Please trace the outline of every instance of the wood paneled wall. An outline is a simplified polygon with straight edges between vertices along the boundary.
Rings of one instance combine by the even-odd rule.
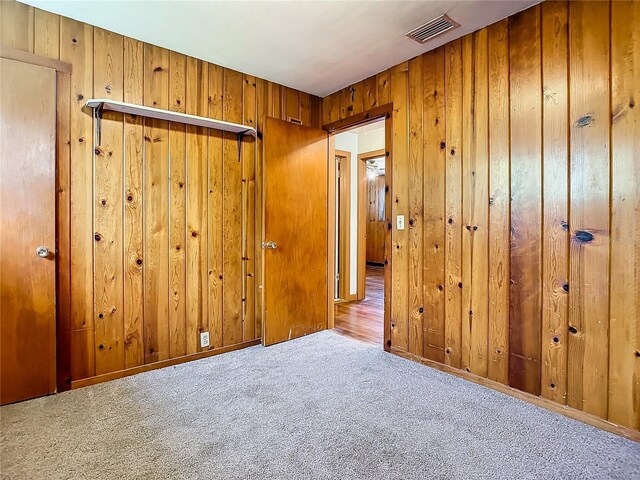
[[[325,124],[391,101],[394,107],[393,158],[393,215],[408,215],[408,230],[393,232],[392,346],[473,373],[634,429],[640,429],[640,108],[640,1],[566,2],[548,1],[337,92],[323,99]]]
[[[235,136],[212,130],[107,112],[98,137],[91,112],[82,106],[90,97],[107,98],[252,125],[261,130],[265,115],[298,119],[305,125],[320,125],[321,100],[311,95],[11,1],[1,1],[2,45],[71,63],[70,162],[59,164],[60,187],[70,205],[70,298],[58,300],[69,307],[59,312],[59,361],[68,367],[74,381],[201,352],[200,332],[209,331],[212,350],[261,338],[261,310],[259,288],[261,249],[256,247],[261,228],[261,139],[245,138],[240,159]]]

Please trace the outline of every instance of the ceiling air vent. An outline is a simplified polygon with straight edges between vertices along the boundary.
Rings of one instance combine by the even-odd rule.
[[[435,37],[455,28],[460,26],[460,25],[444,14],[422,25],[407,33],[406,36],[421,44],[423,44]]]

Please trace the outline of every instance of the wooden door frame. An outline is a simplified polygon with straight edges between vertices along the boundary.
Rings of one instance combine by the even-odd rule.
[[[367,229],[366,208],[367,187],[366,166],[366,161],[373,158],[377,158],[385,156],[385,148],[362,153],[358,155],[358,250],[358,260],[357,264],[358,272],[358,282],[357,299],[361,300],[365,298],[366,275],[366,233]],[[385,162],[385,175],[386,173],[386,160]]]
[[[385,221],[386,227],[385,234],[384,289],[384,341],[383,348],[389,352],[391,348],[391,299],[392,287],[391,283],[392,261],[391,249],[392,231],[392,212],[393,184],[392,180],[393,152],[392,138],[393,104],[389,103],[361,113],[324,125],[323,129],[329,132],[329,158],[335,158],[335,135],[360,125],[384,118],[385,122]],[[335,161],[331,161],[329,171],[329,195],[328,218],[329,226],[335,225],[335,193],[331,185],[335,185]],[[328,306],[328,329],[333,329],[335,324],[335,312],[333,299],[335,298],[334,285],[333,280],[328,282],[330,304]],[[335,262],[335,232],[330,228],[329,233],[328,263],[330,278],[334,278],[333,266]]]
[[[339,245],[338,251],[343,254],[339,257],[339,269],[338,273],[339,281],[339,299],[343,301],[350,301],[355,299],[355,295],[350,295],[350,268],[351,254],[350,250],[351,234],[350,222],[351,218],[351,184],[351,152],[342,150],[335,150],[335,154],[334,158],[341,158],[341,163],[338,186],[341,199],[346,198],[347,202],[341,201],[340,206],[338,239]]]
[[[71,64],[11,48],[2,46],[0,50],[0,57],[6,59],[53,69],[56,73],[56,124],[55,183],[56,199],[55,211],[56,249],[54,256],[56,274],[55,279],[56,310],[55,314],[56,360],[51,367],[51,374],[55,379],[57,392],[71,389],[71,351],[70,347],[71,327],[70,317],[71,305],[70,272],[70,182],[71,178],[70,147],[71,76],[72,68]]]

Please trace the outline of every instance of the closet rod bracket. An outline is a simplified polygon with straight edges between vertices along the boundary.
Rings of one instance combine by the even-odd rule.
[[[238,162],[241,162],[242,154],[242,141],[245,134],[244,132],[239,132],[237,135],[238,158]]]
[[[101,143],[101,123],[103,115],[103,103],[94,108],[94,116],[96,123],[96,130],[95,128],[96,136],[96,146],[99,146]]]

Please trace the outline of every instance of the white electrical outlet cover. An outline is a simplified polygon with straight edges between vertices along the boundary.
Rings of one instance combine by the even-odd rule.
[[[405,218],[404,215],[397,215],[397,230],[404,230],[404,222]]]
[[[203,347],[209,347],[210,345],[210,343],[209,332],[201,332],[200,337],[200,346]]]

